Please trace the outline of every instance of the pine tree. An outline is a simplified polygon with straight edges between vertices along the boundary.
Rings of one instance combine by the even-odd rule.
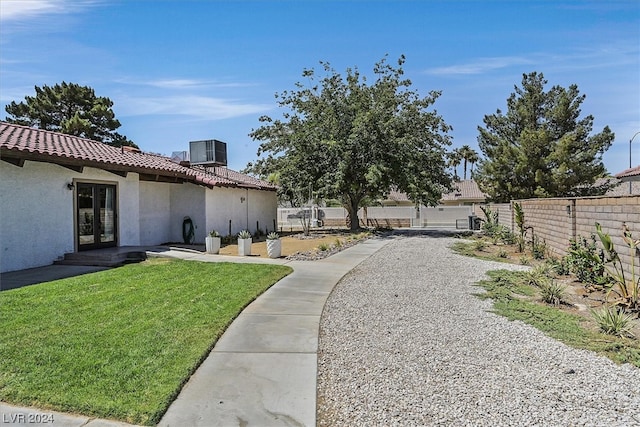
[[[547,83],[542,73],[523,74],[522,87],[517,87],[507,100],[507,114],[498,109],[496,113],[484,117],[485,128],[479,127],[479,146],[484,155],[475,174],[481,188],[496,202],[537,197],[556,197],[589,195],[606,191],[606,187],[594,188],[595,179],[605,176],[606,172],[601,156],[611,146],[615,135],[606,125],[600,133],[591,135],[594,118],[590,115],[580,118],[581,111],[580,107],[585,99],[575,84],[566,88],[555,86],[545,92],[544,87]]]

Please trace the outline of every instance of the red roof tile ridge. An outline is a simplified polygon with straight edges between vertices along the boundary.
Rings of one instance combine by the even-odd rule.
[[[102,142],[79,136],[67,134],[62,133],[58,131],[44,129],[23,125],[11,123],[6,121],[0,120],[0,125],[5,125],[10,127],[14,127],[21,128],[28,131],[38,133],[43,133],[51,135],[53,137],[62,137],[66,138],[75,139],[85,142],[89,142],[95,144],[104,144],[102,145],[113,147],[109,145]]]

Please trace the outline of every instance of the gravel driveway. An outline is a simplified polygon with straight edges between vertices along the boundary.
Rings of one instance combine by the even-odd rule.
[[[336,286],[325,307],[320,326],[318,393],[318,426],[440,425],[445,426],[640,426],[640,369],[627,365],[620,366],[591,352],[572,349],[520,322],[513,322],[489,312],[492,303],[473,297],[482,290],[474,285],[488,270],[521,267],[477,260],[455,254],[447,247],[454,241],[451,237],[399,237],[353,270]]]

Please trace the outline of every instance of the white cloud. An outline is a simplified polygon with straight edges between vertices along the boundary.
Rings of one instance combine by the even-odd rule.
[[[54,0],[5,0],[0,3],[0,21],[5,21],[10,20],[27,18],[43,14],[55,12],[61,2]]]
[[[46,16],[53,14],[63,14],[78,11],[86,7],[96,4],[95,0],[36,0],[2,0],[0,3],[0,21],[4,22],[11,21],[19,21]]]
[[[164,115],[177,115],[188,116],[204,120],[219,120],[264,112],[272,108],[272,105],[244,103],[235,100],[210,97],[196,96],[189,96],[149,97],[121,98],[114,101],[118,107],[118,116]]]
[[[481,58],[469,63],[442,67],[432,68],[425,71],[426,74],[440,75],[463,74],[461,75],[480,74],[497,69],[506,68],[515,65],[533,64],[535,62],[530,59],[516,56],[508,56],[506,57],[497,57]]]
[[[547,71],[551,69],[560,70],[577,70],[581,71],[591,68],[607,68],[637,64],[639,49],[636,41],[629,43],[621,42],[600,46],[590,46],[586,48],[577,48],[568,53],[533,53],[523,56],[488,57],[474,59],[467,63],[427,69],[424,74],[437,75],[470,75],[485,74],[497,70],[526,65]]]
[[[119,83],[134,85],[151,86],[166,89],[174,89],[179,90],[183,89],[220,88],[228,88],[249,87],[256,85],[252,83],[228,82],[222,82],[214,80],[203,80],[179,78],[173,78],[150,80],[144,81],[126,78],[124,79],[115,80]]]

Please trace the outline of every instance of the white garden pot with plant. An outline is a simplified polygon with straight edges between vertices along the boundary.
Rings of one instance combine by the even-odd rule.
[[[267,243],[267,251],[269,258],[279,258],[281,255],[281,241],[278,234],[274,232],[272,232],[267,235],[266,245]]]
[[[238,256],[247,256],[251,255],[252,236],[248,230],[242,230],[238,235],[238,242],[237,240],[238,248]]]
[[[216,230],[212,230],[205,239],[206,252],[210,254],[218,254],[220,249],[221,243],[220,235]]]

